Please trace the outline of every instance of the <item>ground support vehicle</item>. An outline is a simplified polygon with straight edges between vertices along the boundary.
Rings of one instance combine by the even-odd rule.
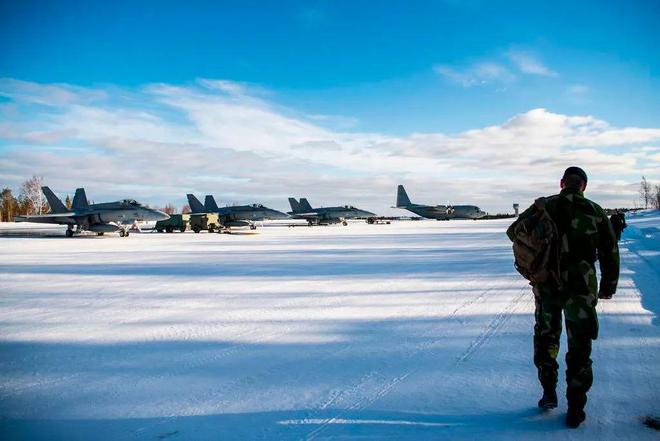
[[[172,214],[169,219],[165,220],[161,220],[156,223],[155,229],[160,233],[164,232],[171,233],[177,230],[181,232],[185,232],[188,226],[190,219],[190,214]]]
[[[206,230],[211,233],[218,231],[222,228],[219,222],[219,217],[217,214],[209,213],[203,214],[192,214],[190,217],[190,227],[195,233],[199,233],[201,231]]]

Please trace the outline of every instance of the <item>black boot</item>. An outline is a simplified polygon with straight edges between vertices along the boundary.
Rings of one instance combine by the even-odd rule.
[[[553,409],[557,407],[558,403],[556,391],[553,389],[545,389],[542,397],[538,403],[538,407],[542,409],[547,410]]]
[[[566,418],[566,425],[570,428],[575,428],[579,427],[582,422],[586,420],[586,413],[581,409],[573,409],[569,407]]]

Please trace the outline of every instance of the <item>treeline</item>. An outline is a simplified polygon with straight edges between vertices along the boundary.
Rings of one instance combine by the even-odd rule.
[[[0,221],[8,222],[13,221],[15,216],[41,214],[49,212],[50,208],[41,190],[42,182],[42,178],[36,175],[25,181],[21,186],[18,196],[15,196],[11,188],[7,187],[3,188],[0,199]],[[69,209],[72,201],[68,195],[65,201]]]
[[[15,196],[11,188],[7,187],[3,188],[0,199],[0,222],[9,222],[13,221],[15,216],[42,214],[48,213],[50,208],[41,190],[43,178],[39,176],[35,175],[23,182],[17,196]],[[643,175],[639,189],[639,201],[644,209],[652,208],[660,209],[660,185],[651,185]],[[170,215],[177,213],[177,209],[172,202],[158,209]],[[64,203],[68,210],[71,208],[71,197],[67,194]],[[190,207],[186,203],[180,210],[181,213],[191,213]],[[638,201],[634,201],[634,207],[638,208]],[[620,209],[620,211],[626,211],[626,209]]]
[[[157,208],[161,211],[169,215],[176,214],[178,213],[177,208],[171,203],[169,203],[164,206],[165,207]],[[182,208],[180,212],[181,214],[191,213],[190,205],[186,204]]]
[[[46,199],[41,190],[43,183],[43,178],[39,176],[35,175],[23,182],[17,195],[8,187],[3,188],[0,198],[0,222],[12,222],[16,216],[20,216],[44,214],[50,212],[50,207]],[[177,214],[177,208],[169,202],[165,207],[157,208],[168,214]],[[64,202],[67,209],[71,209],[72,199],[70,195],[66,195]],[[184,205],[181,210],[181,213],[187,213],[191,212],[189,205]]]
[[[651,208],[660,209],[660,185],[652,186],[643,175],[640,185],[639,193],[640,195],[640,199],[643,204],[645,209]]]

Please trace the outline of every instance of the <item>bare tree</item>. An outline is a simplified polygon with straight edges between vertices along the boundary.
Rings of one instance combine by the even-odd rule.
[[[47,211],[49,207],[42,194],[41,190],[42,178],[34,174],[33,177],[25,181],[22,185],[19,197],[22,206],[22,210],[28,215],[41,214]]]
[[[175,214],[176,212],[176,208],[173,204],[169,203],[167,205],[160,210],[169,215]]]
[[[653,199],[652,192],[652,187],[643,175],[640,185],[640,199],[644,204],[644,208],[648,210],[649,203],[651,203]]]
[[[187,204],[182,207],[181,212],[183,214],[191,213],[192,211],[189,205]]]
[[[660,185],[656,185],[655,188],[654,203],[654,207],[659,210],[660,210]]]

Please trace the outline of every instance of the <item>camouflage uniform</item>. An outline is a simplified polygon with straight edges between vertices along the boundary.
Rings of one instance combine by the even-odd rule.
[[[587,399],[586,394],[593,382],[592,363],[590,358],[592,341],[598,337],[598,324],[596,306],[599,296],[610,297],[616,290],[619,272],[619,258],[617,242],[609,220],[600,206],[584,197],[580,190],[566,187],[559,194],[546,198],[546,209],[557,226],[560,267],[561,288],[554,282],[533,285],[536,306],[534,336],[534,362],[538,370],[538,377],[544,390],[555,390],[559,367],[556,360],[559,350],[563,310],[566,324],[568,347],[566,358],[567,396],[569,408],[583,409]],[[600,261],[601,275],[600,292],[596,281],[595,260]],[[533,206],[522,214],[521,219],[534,210]]]

